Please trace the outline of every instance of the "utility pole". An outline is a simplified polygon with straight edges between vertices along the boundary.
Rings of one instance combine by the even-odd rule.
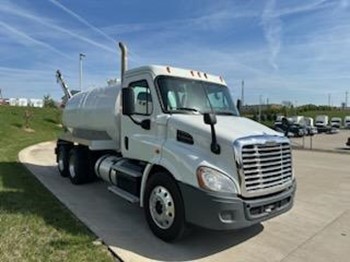
[[[245,105],[244,104],[244,80],[242,80],[241,85],[241,106]]]
[[[85,54],[81,53],[79,55],[79,67],[80,71],[79,78],[79,83],[80,91],[82,91],[82,69],[83,71],[82,65],[82,61],[85,56]]]
[[[331,104],[331,95],[329,92],[328,97],[328,105],[330,108]]]
[[[345,108],[349,107],[348,106],[348,91],[346,91],[345,94]]]
[[[258,117],[258,121],[261,122],[261,109],[262,99],[262,95],[259,95],[259,104],[258,111],[259,109]]]

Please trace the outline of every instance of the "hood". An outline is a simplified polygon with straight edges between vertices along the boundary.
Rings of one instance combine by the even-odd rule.
[[[278,136],[284,136],[279,133],[257,122],[244,117],[232,116],[223,116],[217,115],[217,122],[215,126],[215,129],[218,140],[224,140],[228,142],[233,142],[237,139],[244,137],[253,136],[265,135]],[[188,132],[192,134],[203,134],[203,130],[210,135],[211,131],[210,126],[205,124],[203,119],[203,115],[177,115],[173,114],[170,119],[169,124],[180,130]]]

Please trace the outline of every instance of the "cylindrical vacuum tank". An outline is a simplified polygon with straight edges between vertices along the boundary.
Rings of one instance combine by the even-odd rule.
[[[121,85],[117,85],[115,86],[110,86],[101,88],[97,88],[79,93],[75,95],[68,101],[63,113],[63,117],[62,117],[64,126],[71,132],[79,130],[85,134],[91,134],[91,139],[104,137],[107,140],[114,140],[119,147],[120,123],[120,109],[119,104]],[[117,151],[120,148],[116,148]]]
[[[95,165],[95,172],[97,176],[103,180],[112,184],[115,185],[117,184],[116,177],[116,171],[111,167],[114,165],[121,159],[117,157],[112,155],[105,155],[98,159]]]

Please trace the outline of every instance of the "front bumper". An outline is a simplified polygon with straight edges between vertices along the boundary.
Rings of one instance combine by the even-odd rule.
[[[251,226],[286,212],[292,208],[296,187],[295,181],[292,186],[281,192],[272,195],[251,199],[243,199],[237,196],[227,195],[224,196],[221,194],[209,192],[181,183],[179,185],[183,197],[187,222],[206,228],[218,230],[222,230],[237,229]]]

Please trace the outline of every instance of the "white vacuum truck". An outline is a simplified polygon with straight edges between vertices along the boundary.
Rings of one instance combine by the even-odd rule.
[[[111,184],[110,191],[131,202],[143,207],[148,224],[154,234],[165,241],[172,241],[182,236],[188,223],[211,229],[226,230],[247,227],[281,214],[292,208],[296,186],[292,165],[291,146],[289,140],[280,134],[256,122],[240,116],[238,111],[231,99],[229,90],[223,78],[193,70],[188,70],[165,66],[147,66],[126,70],[126,47],[120,42],[122,53],[122,85],[99,88],[73,95],[68,101],[63,113],[63,123],[66,131],[58,139],[56,149],[58,168],[62,176],[69,177],[73,184],[81,184],[93,180],[95,175]]]

